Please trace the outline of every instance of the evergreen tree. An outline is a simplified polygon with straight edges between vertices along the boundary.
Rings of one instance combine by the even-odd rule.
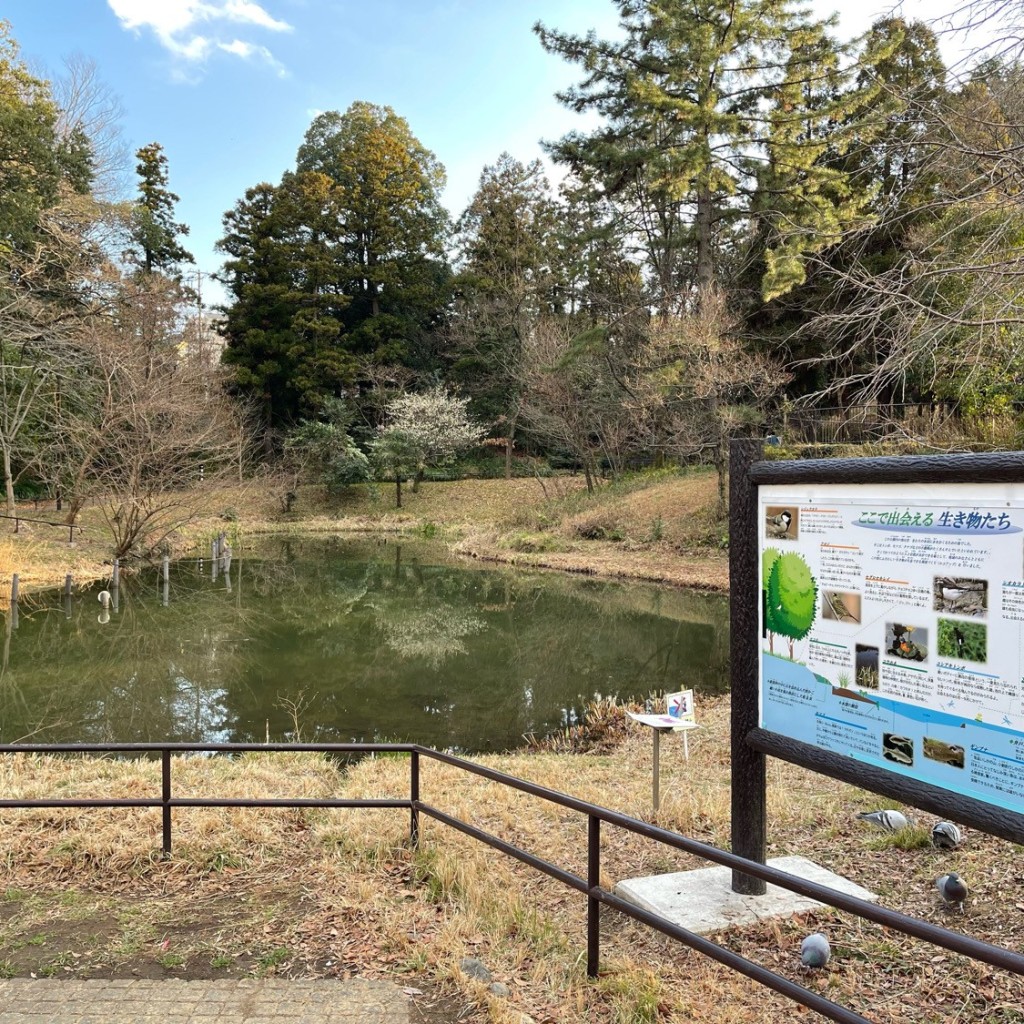
[[[195,258],[178,242],[178,236],[188,236],[188,226],[175,220],[175,206],[180,197],[168,189],[167,159],[160,144],[154,142],[138,149],[136,171],[139,177],[139,197],[133,211],[130,235],[135,248],[129,255],[145,274],[160,272],[173,276],[179,276],[179,265],[184,262],[193,263]]]
[[[480,416],[498,422],[506,443],[506,474],[511,475],[511,457],[520,418],[524,385],[523,342],[556,300],[552,255],[556,225],[556,207],[539,160],[525,165],[503,152],[495,164],[484,168],[477,191],[457,224],[461,269],[457,280],[458,298],[450,327],[450,337],[457,356],[452,372],[472,396]]]
[[[839,85],[841,49],[828,34],[832,23],[813,21],[786,0],[697,0],[685,5],[642,0],[616,0],[623,36],[620,42],[577,36],[535,26],[545,48],[586,69],[582,84],[558,95],[572,110],[600,113],[604,125],[589,134],[574,132],[549,147],[555,158],[573,167],[605,195],[628,198],[632,219],[643,238],[659,304],[664,309],[680,291],[702,293],[723,281],[725,265],[760,187],[763,211],[766,173],[780,224],[788,225],[765,249],[764,296],[780,295],[801,280],[804,255],[835,240],[839,229],[861,217],[864,198],[822,156],[846,145],[834,129],[824,138],[822,128],[840,123],[851,98]],[[801,92],[809,88],[815,95],[808,131],[809,111]]]
[[[227,340],[222,362],[234,368],[236,389],[256,400],[262,412],[267,450],[273,447],[272,432],[295,425],[300,418],[316,416],[327,398],[338,395],[355,380],[356,362],[345,342],[341,315],[351,301],[344,291],[348,281],[335,258],[338,227],[342,220],[339,191],[327,176],[317,173],[286,174],[278,187],[263,183],[250,189],[224,218],[225,235],[217,245],[228,257],[220,277],[235,301],[224,309],[223,333]]]
[[[328,112],[315,117],[298,152],[297,169],[301,172],[318,172],[330,179],[338,195],[338,216],[333,256],[349,302],[341,318],[351,352],[377,363],[401,363],[419,370],[432,370],[437,362],[430,345],[450,297],[450,272],[444,255],[449,222],[439,197],[446,178],[442,165],[413,135],[406,120],[387,107],[357,101],[344,113]]]
[[[16,41],[11,37],[9,24],[0,19],[0,244],[21,248],[29,246],[35,236],[40,217],[44,211],[56,205],[63,190],[83,195],[88,193],[92,177],[92,157],[88,142],[80,130],[62,134],[59,129],[60,111],[52,97],[49,84],[31,74],[21,59]]]

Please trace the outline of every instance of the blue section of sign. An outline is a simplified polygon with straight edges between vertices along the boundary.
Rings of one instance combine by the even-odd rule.
[[[764,729],[912,778],[961,793],[1019,813],[1024,811],[1024,740],[1018,732],[994,723],[978,721],[864,692],[836,688],[803,665],[763,651],[762,655],[761,724]]]

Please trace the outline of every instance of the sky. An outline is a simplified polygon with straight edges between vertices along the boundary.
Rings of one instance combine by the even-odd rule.
[[[277,181],[294,163],[296,151],[312,118],[324,110],[344,111],[357,99],[390,106],[407,120],[414,135],[439,158],[449,174],[443,199],[454,217],[468,204],[484,167],[506,150],[524,162],[543,155],[540,142],[586,124],[556,101],[554,93],[580,79],[578,69],[544,52],[531,28],[536,21],[566,31],[613,35],[617,20],[610,0],[318,0],[0,0],[0,17],[9,21],[23,56],[44,78],[59,75],[64,58],[77,54],[94,60],[101,78],[122,100],[122,136],[131,153],[149,142],[160,142],[168,159],[169,187],[180,196],[177,217],[192,228],[185,245],[195,254],[205,298],[216,302],[224,293],[204,276],[216,272],[223,259],[213,248],[222,231],[222,217],[252,184]],[[854,36],[893,8],[883,0],[812,0],[818,14],[839,13],[842,36]],[[933,17],[955,6],[958,0],[907,0],[900,6],[906,17]]]

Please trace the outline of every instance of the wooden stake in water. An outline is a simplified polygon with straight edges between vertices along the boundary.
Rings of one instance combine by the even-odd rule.
[[[72,574],[67,574],[65,578],[64,589],[64,597],[70,597],[72,592]]]
[[[19,574],[15,573],[12,575],[11,592],[10,600],[12,607],[17,604],[19,597]]]
[[[119,587],[120,572],[119,563],[119,559],[115,558],[113,562],[112,577],[112,590],[116,591]]]

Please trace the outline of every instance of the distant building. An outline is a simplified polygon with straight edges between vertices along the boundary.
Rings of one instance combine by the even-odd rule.
[[[223,320],[221,316],[205,310],[189,315],[184,328],[179,350],[184,357],[198,362],[202,365],[212,367],[219,365],[222,352],[227,340],[216,330]]]

